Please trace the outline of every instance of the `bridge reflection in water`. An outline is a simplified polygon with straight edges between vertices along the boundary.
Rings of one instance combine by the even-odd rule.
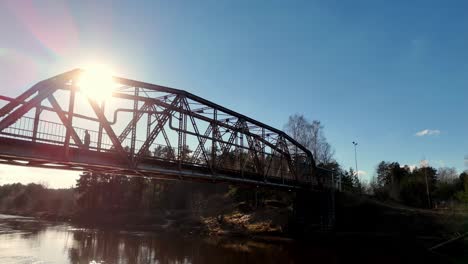
[[[330,186],[332,177],[319,177],[312,153],[282,131],[182,90],[116,77],[112,77],[112,94],[104,101],[99,101],[80,87],[80,78],[86,71],[76,69],[40,82],[15,98],[0,96],[6,103],[0,110],[0,162],[8,164],[76,170],[88,170],[109,173],[169,179],[180,179],[215,182],[226,182],[289,188]],[[84,140],[86,132],[90,140]],[[98,85],[92,89],[102,89]]]

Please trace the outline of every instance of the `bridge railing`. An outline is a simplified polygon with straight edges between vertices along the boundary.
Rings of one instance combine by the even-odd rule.
[[[63,145],[66,137],[66,127],[61,123],[43,120],[37,121],[37,130],[34,131],[35,118],[24,116],[17,120],[14,124],[3,130],[0,134],[3,137],[19,139],[27,141],[32,141],[54,145]],[[223,161],[222,163],[218,163],[218,169],[222,169],[233,172],[243,170],[246,174],[255,172],[253,161],[245,150],[231,151],[224,158],[218,153],[216,162]],[[155,143],[147,154],[145,158],[163,160],[170,162],[178,162],[180,158],[183,160],[184,164],[202,165],[206,165],[206,161],[202,159],[193,160],[190,151],[185,155],[178,155],[178,149],[160,144]],[[264,175],[270,177],[275,177],[286,181],[294,179],[286,161],[280,159],[276,156],[269,153],[262,153],[261,160],[268,165]],[[102,138],[100,144],[98,139],[99,131],[73,126],[78,135],[83,137],[86,129],[90,135],[89,151],[111,152],[115,152],[112,143],[106,133],[102,133]],[[293,160],[298,160],[295,167],[299,171],[305,172],[308,168],[308,164],[300,162],[304,157],[298,156]],[[131,138],[127,137],[122,141],[122,145],[127,149]],[[70,148],[79,148],[75,142],[70,141]],[[310,181],[310,177],[303,177],[300,181]],[[144,143],[141,140],[140,145]]]

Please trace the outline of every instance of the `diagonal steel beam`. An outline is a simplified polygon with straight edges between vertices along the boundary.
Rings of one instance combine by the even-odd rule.
[[[195,119],[192,115],[190,115],[190,119],[196,135],[204,157],[206,161],[207,165],[209,165],[212,170],[214,165],[214,159],[210,164],[203,142],[202,137],[200,137],[200,134]],[[182,100],[185,105],[187,111],[188,110],[190,113],[190,107],[186,98],[183,98]]]
[[[231,148],[234,141],[237,136],[238,131],[240,126],[242,122],[239,118],[234,126],[234,129],[231,129],[232,132],[229,139],[228,138],[228,143],[224,144],[224,146],[221,151],[221,156],[219,161],[218,162],[218,166],[222,165],[223,162],[225,157],[228,153]]]
[[[133,118],[127,125],[121,133],[118,138],[120,142],[123,142],[128,135],[132,130],[133,126]],[[146,111],[148,108],[150,104],[147,102],[145,102],[141,107],[138,112],[138,114],[136,117],[136,123],[140,120],[144,113],[143,111]],[[139,97],[134,97],[137,98]],[[135,117],[134,118],[135,120]]]
[[[75,130],[72,126],[69,118],[71,118],[72,117],[67,117],[64,115],[62,110],[59,104],[53,95],[51,95],[53,94],[49,95],[48,99],[54,109],[55,109],[58,116],[63,124],[66,128],[67,129],[67,133],[71,133],[70,134],[76,144],[82,148],[83,144]]]
[[[289,150],[288,146],[284,138],[282,137],[279,138],[279,139],[282,149],[283,150],[285,154],[283,156],[285,157],[288,164],[289,169],[291,173],[295,178],[296,182],[298,180],[298,176],[294,167]]]
[[[250,133],[245,133],[248,142],[249,148],[249,152],[252,157],[254,160],[254,162],[257,172],[258,173],[263,175],[263,168],[258,156],[258,153],[259,151],[257,147],[258,143],[257,144],[254,138],[250,136]],[[246,122],[244,120],[242,123],[243,131],[245,132],[249,132],[249,129]]]
[[[165,130],[164,126],[161,127],[161,132],[165,140],[166,144],[167,148],[168,147],[170,154],[171,157],[175,157],[170,141]],[[152,104],[152,108],[155,113],[156,121],[159,122],[160,122],[160,118],[157,113],[158,112],[155,106],[153,105]],[[150,132],[149,134],[148,132],[148,138],[149,136]]]
[[[81,71],[77,69],[72,70],[39,82],[34,85],[29,89],[24,92],[6,105],[0,109],[0,117],[1,117],[7,114],[15,108],[20,104],[23,104],[25,100],[29,98],[34,94],[43,90],[47,90],[47,86],[48,88],[52,82],[58,83],[64,80],[68,79],[72,76],[74,76]],[[45,99],[48,95],[42,98]]]
[[[117,77],[115,78],[119,83],[123,84],[136,87],[136,86],[144,88],[150,90],[163,92],[183,96],[201,104],[217,109],[220,111],[240,119],[246,120],[248,122],[257,126],[265,128],[283,137],[293,144],[296,145],[309,156],[309,158],[313,161],[314,158],[309,150],[291,137],[282,131],[274,128],[258,121],[236,112],[214,103],[210,101],[185,91],[168,87],[153,84],[122,78]]]
[[[201,145],[199,144],[198,144],[196,149],[193,153],[191,158],[191,162],[196,163],[197,159],[198,161],[198,156],[199,156],[202,150],[202,145],[203,145],[203,147],[206,142],[210,133],[211,133],[212,129],[211,123],[205,131],[203,139],[203,144]]]
[[[2,120],[0,122],[0,132],[14,123],[20,118],[34,107],[38,106],[43,100],[53,93],[53,92],[57,89],[51,86],[49,86],[43,90],[34,97],[24,104],[8,115]]]
[[[239,128],[233,126],[218,120],[214,120],[205,116],[183,109],[176,107],[164,102],[151,98],[139,97],[140,100],[153,103],[158,103],[162,107],[175,109],[175,111],[188,115],[207,122],[211,122],[216,124],[216,125],[224,127],[232,130],[237,131]],[[260,141],[264,143],[268,146],[273,148],[275,145],[258,135],[247,131],[245,134],[255,138]],[[133,100],[135,96],[127,94],[119,93],[113,93],[113,96],[119,98]]]
[[[15,108],[20,104],[30,97],[35,93],[39,91],[45,86],[45,82],[43,81],[36,84],[32,87],[20,95],[0,109],[0,117],[5,115]]]
[[[222,138],[222,137],[221,133],[219,129],[216,129],[216,133],[215,131],[214,136],[215,137],[218,144],[220,145],[221,149],[224,149],[225,148],[225,144]]]
[[[162,117],[161,117],[157,119],[158,121],[155,128],[154,128],[149,136],[145,141],[136,156],[133,164],[136,166],[141,158],[142,158],[149,148],[149,147],[154,141],[159,133],[162,129],[169,118],[175,110],[174,107],[178,104],[179,100],[179,96],[175,97],[171,104],[171,108],[166,108],[163,112]]]
[[[99,120],[100,123],[103,127],[110,139],[119,156],[126,161],[130,165],[132,164],[131,163],[128,158],[129,158],[127,154],[123,148],[120,142],[112,128],[105,116],[102,110],[94,100],[88,97],[88,100],[96,115]]]
[[[275,152],[277,151],[273,150],[270,157],[267,168],[264,173],[264,177],[266,178],[267,177],[271,167],[272,163],[275,158]],[[277,143],[276,142],[275,146],[278,146],[279,142],[278,140]]]

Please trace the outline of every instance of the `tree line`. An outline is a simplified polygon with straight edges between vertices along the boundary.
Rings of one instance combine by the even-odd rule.
[[[32,183],[25,185],[18,183],[13,184],[0,185],[0,211],[4,213],[15,214],[28,214],[34,212],[41,212],[52,211],[56,214],[68,215],[74,208],[75,198],[75,194],[73,189],[50,189],[41,184]]]
[[[293,200],[290,194],[272,191],[235,187],[224,184],[209,184],[173,181],[165,181],[140,177],[119,176],[102,173],[84,172],[80,176],[73,191],[58,190],[52,191],[40,185],[34,184],[25,185],[17,184],[0,186],[0,210],[5,211],[16,208],[39,211],[56,209],[72,211],[88,210],[95,211],[130,212],[134,211],[151,213],[162,210],[189,210],[197,214],[203,214],[210,202],[220,207],[222,202],[242,202],[251,207],[260,206],[268,200],[275,200],[289,205]],[[285,132],[310,150],[315,159],[316,165],[328,171],[333,171],[336,186],[345,192],[370,195],[382,200],[393,200],[411,206],[424,208],[445,207],[452,204],[468,202],[468,172],[458,174],[454,168],[435,168],[428,166],[415,167],[403,166],[396,162],[380,162],[376,169],[376,177],[368,184],[363,184],[353,169],[346,169],[334,159],[334,149],[325,137],[324,128],[320,121],[309,121],[302,115],[295,114],[290,117],[284,127]],[[152,155],[159,157],[173,157],[173,151],[166,147],[158,146]],[[233,152],[224,158],[224,165],[234,167],[237,159]],[[193,151],[186,149],[183,154],[188,159]]]
[[[457,204],[463,204],[468,202],[468,172],[457,173],[456,168],[441,168],[437,169],[423,164],[419,167],[402,166],[397,162],[389,162],[381,161],[376,168],[376,176],[370,185],[370,190],[373,195],[380,199],[384,200],[389,199],[401,202],[407,205],[422,208],[443,208]]]
[[[51,190],[36,184],[23,185],[19,184],[3,186],[0,190],[1,210],[5,212],[11,209],[34,212],[43,211],[54,211],[55,207],[70,213],[86,211],[103,212],[141,212],[150,214],[164,210],[188,210],[196,214],[202,214],[211,207],[224,207],[223,203],[243,203],[245,207],[253,208],[265,204],[269,199],[286,205],[292,203],[292,196],[287,193],[247,187],[236,187],[223,184],[207,184],[190,182],[166,181],[141,177],[131,177],[92,172],[83,172],[79,177],[75,186],[72,191],[58,190]],[[300,143],[309,148],[320,164],[336,163],[333,159],[333,152],[323,133],[323,127],[319,121],[308,122],[302,115],[292,115],[285,127],[286,132],[290,134]],[[227,156],[219,157],[223,159],[223,167],[235,169],[239,166],[239,159],[245,159],[245,171],[253,170],[253,162],[248,162],[249,157],[248,153],[240,153],[228,152]],[[157,146],[149,155],[160,158],[174,159],[174,150],[164,146]],[[183,153],[183,159],[191,159],[193,151],[185,147]],[[345,173],[351,185],[358,180],[352,176],[353,171]],[[279,160],[278,162],[272,162],[272,166],[282,167]],[[215,206],[207,206],[212,202]],[[207,155],[209,159],[212,155]]]

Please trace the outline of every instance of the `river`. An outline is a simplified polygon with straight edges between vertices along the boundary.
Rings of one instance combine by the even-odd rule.
[[[178,234],[160,234],[152,232],[138,232],[101,228],[97,229],[81,228],[69,224],[40,221],[33,218],[5,215],[0,215],[0,263],[181,263],[217,263],[326,263],[377,263],[419,263],[423,261],[427,263],[441,263],[445,262],[425,252],[417,250],[408,250],[407,244],[360,239],[360,242],[345,240],[338,242],[323,242],[305,243],[293,242],[269,243],[252,240],[226,238],[203,238]]]

